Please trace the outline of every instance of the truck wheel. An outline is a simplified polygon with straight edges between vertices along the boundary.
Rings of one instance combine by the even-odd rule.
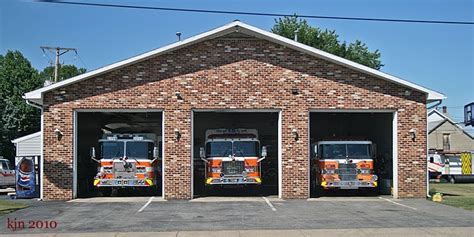
[[[456,182],[455,177],[453,176],[449,176],[449,177],[448,181],[453,184]]]

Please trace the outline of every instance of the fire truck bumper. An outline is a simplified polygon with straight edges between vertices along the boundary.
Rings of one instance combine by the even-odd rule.
[[[99,187],[149,187],[154,185],[154,183],[152,179],[94,179],[94,186]]]
[[[206,185],[260,185],[261,183],[261,178],[257,177],[224,177],[220,178],[207,178],[206,181]]]
[[[324,188],[330,188],[349,189],[368,188],[374,188],[378,186],[377,181],[365,181],[355,180],[352,180],[348,181],[322,181],[320,185]]]

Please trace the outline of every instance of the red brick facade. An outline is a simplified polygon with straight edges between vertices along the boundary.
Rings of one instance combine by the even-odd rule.
[[[165,118],[165,161],[165,199],[191,199],[191,109],[281,109],[282,116],[282,198],[308,198],[308,137],[309,109],[389,109],[398,111],[398,180],[400,197],[424,197],[426,190],[426,95],[422,93],[334,64],[264,40],[221,37],[203,42],[121,68],[99,76],[46,93],[44,97],[44,199],[71,199],[73,178],[73,117],[75,109],[163,109]],[[417,131],[417,142],[411,140],[408,131],[414,127]],[[65,134],[59,142],[54,133],[57,127]],[[298,129],[300,139],[296,142],[291,133],[292,128]],[[174,140],[174,129],[179,129],[182,134],[180,141]],[[184,100],[177,100],[175,92],[179,92]],[[295,95],[290,92],[295,87],[300,93]],[[405,95],[406,90],[411,91],[410,95]]]

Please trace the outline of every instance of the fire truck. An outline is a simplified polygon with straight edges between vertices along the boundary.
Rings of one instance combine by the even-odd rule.
[[[159,186],[161,178],[161,160],[159,156],[159,151],[158,147],[161,143],[155,134],[104,134],[102,139],[99,140],[99,155],[96,156],[95,147],[91,148],[91,159],[97,162],[97,173],[92,184],[99,189],[103,194],[108,195],[114,190],[121,188],[147,188],[151,191],[156,191]]]
[[[374,171],[375,146],[371,141],[355,140],[326,140],[320,141],[313,145],[312,166],[314,177],[311,181],[312,187],[321,187],[324,189],[348,189],[371,188],[376,188],[378,178]]]
[[[474,182],[474,152],[437,152],[431,153],[430,151],[428,166],[430,179],[444,179],[452,183],[459,182]]]
[[[205,183],[207,187],[219,185],[224,186],[232,186],[259,185],[262,183],[261,174],[261,161],[265,159],[267,154],[267,150],[265,146],[260,146],[257,129],[212,129],[205,132],[205,147],[200,147],[200,156],[205,164]]]

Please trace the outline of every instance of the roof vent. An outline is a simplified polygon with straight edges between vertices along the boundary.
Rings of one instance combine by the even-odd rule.
[[[177,40],[177,41],[181,41],[181,32],[176,32]]]

